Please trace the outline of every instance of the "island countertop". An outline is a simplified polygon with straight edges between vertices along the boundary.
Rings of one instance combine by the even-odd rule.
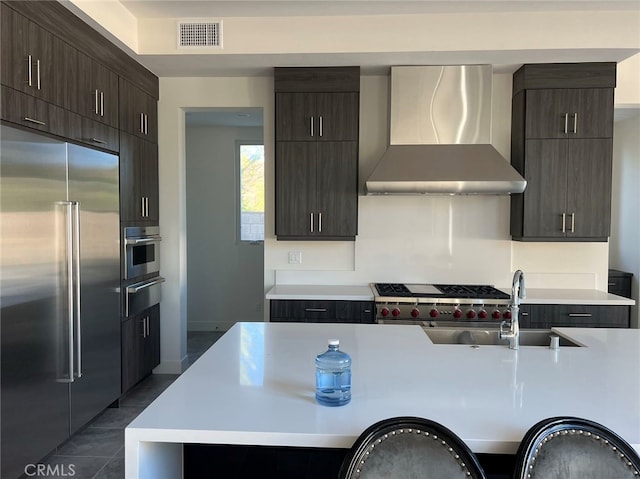
[[[527,429],[542,418],[560,415],[582,416],[598,422],[617,432],[640,453],[640,330],[614,329],[558,328],[554,331],[572,339],[585,347],[558,349],[522,346],[516,351],[503,346],[435,345],[418,326],[345,324],[237,323],[125,429],[126,478],[181,477],[182,443],[237,444],[349,448],[362,431],[377,420],[411,414],[440,422],[460,436],[475,453],[514,453]],[[342,348],[353,356],[352,403],[336,408],[320,406],[314,400],[314,356],[325,350],[328,338],[340,338]]]

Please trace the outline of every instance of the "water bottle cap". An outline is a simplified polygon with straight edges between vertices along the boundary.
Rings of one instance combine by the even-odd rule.
[[[339,346],[339,339],[331,339],[328,341],[328,345],[331,346]]]

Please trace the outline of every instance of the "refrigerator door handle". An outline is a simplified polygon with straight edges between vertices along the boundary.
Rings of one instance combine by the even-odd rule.
[[[82,347],[81,318],[81,297],[80,256],[80,206],[79,202],[72,202],[73,208],[73,219],[74,239],[73,243],[74,249],[74,262],[75,292],[75,318],[76,328],[75,335],[76,339],[75,344],[76,348],[77,368],[76,378],[82,378]]]
[[[67,290],[67,313],[68,341],[67,345],[68,351],[68,376],[61,380],[61,382],[73,383],[75,378],[74,373],[74,326],[75,320],[74,295],[74,266],[73,243],[74,238],[73,229],[74,222],[73,219],[73,203],[65,201],[58,203],[65,208],[65,221],[66,225],[65,238],[65,258]]]

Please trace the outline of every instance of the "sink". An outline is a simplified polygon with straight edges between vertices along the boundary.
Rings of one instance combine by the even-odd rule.
[[[461,345],[508,345],[508,340],[500,340],[498,329],[487,329],[445,328],[438,328],[424,327],[423,329],[434,344]],[[581,347],[581,345],[555,333],[548,329],[534,330],[520,330],[520,335],[519,342],[520,346],[532,346],[549,347],[551,336],[559,336],[559,347]]]

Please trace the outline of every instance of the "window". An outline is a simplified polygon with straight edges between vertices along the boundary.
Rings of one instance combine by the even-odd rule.
[[[264,241],[264,145],[247,142],[238,142],[240,173],[240,240],[253,242],[258,241]]]

